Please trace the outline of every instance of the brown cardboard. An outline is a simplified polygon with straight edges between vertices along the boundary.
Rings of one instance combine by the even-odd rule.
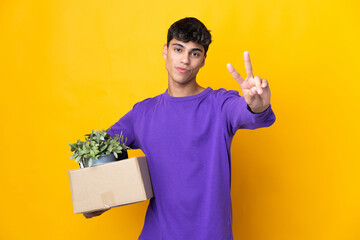
[[[70,187],[74,212],[75,214],[88,212],[126,205],[143,201],[153,197],[152,187],[146,157],[133,157],[131,158],[125,159],[97,166],[77,169],[68,171],[69,175]]]

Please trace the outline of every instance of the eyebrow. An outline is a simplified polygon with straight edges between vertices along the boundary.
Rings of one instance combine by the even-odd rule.
[[[199,48],[192,48],[191,51],[198,51],[203,52],[203,50]],[[184,48],[186,48],[181,44],[177,43],[173,43],[172,45],[176,45],[181,47]]]

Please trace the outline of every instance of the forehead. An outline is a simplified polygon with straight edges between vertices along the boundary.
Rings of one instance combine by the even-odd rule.
[[[190,41],[188,42],[184,42],[176,39],[172,39],[169,44],[169,46],[172,46],[173,44],[177,46],[181,45],[182,46],[186,49],[190,49],[188,50],[195,49],[202,49],[200,50],[204,51],[204,47],[200,44]]]

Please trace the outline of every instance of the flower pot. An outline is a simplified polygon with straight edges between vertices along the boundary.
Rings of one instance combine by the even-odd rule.
[[[112,153],[109,155],[103,155],[98,158],[98,160],[92,159],[92,163],[91,167],[92,167],[108,163],[121,160],[123,159],[127,159],[128,157],[127,151],[123,149],[121,153],[118,153],[118,158],[115,157],[113,153]],[[80,168],[89,167],[88,163],[89,159],[85,159],[84,164],[81,162],[79,162]]]

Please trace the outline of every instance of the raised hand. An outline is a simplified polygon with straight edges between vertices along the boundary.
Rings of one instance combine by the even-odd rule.
[[[248,77],[244,80],[241,76],[234,68],[231,64],[227,64],[227,68],[233,77],[239,84],[246,102],[254,113],[259,113],[265,111],[269,107],[270,103],[270,90],[267,79],[262,79],[258,76],[253,77],[252,67],[249,54],[247,51],[244,52],[245,68]]]

